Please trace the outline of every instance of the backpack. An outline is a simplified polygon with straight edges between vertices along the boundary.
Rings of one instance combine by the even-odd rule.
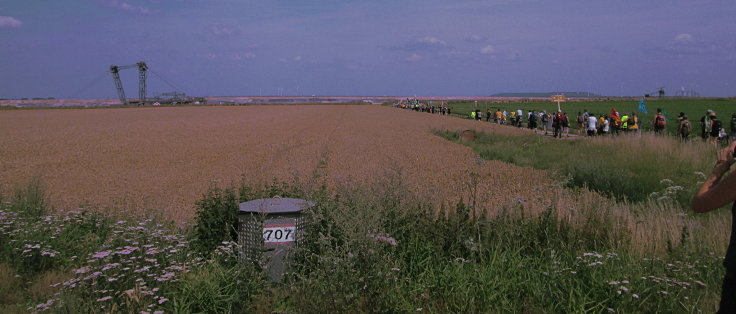
[[[690,133],[691,125],[689,120],[683,120],[681,123],[681,134],[688,134]]]
[[[714,119],[713,122],[713,130],[720,130],[722,127],[722,122],[718,119]]]
[[[530,121],[528,122],[536,122],[537,120],[537,116],[535,114],[531,114],[533,115],[530,115],[528,120]]]
[[[655,118],[655,126],[659,128],[664,128],[666,125],[666,121],[664,117],[660,114],[657,114]]]

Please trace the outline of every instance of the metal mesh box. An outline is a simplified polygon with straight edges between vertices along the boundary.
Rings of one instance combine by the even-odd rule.
[[[314,203],[302,199],[284,198],[273,198],[269,199],[259,199],[239,204],[238,221],[238,235],[239,257],[242,261],[259,263],[267,272],[270,279],[276,281],[280,281],[289,261],[294,247],[298,246],[302,239],[301,235],[306,229],[306,221],[303,211],[308,208],[314,206]]]

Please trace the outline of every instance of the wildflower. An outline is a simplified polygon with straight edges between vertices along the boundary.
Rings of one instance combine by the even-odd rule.
[[[113,263],[105,265],[102,269],[102,271],[105,271],[109,269],[114,268],[121,265],[120,263]]]
[[[99,302],[103,302],[111,299],[113,298],[110,296],[107,296],[100,298],[95,301]]]
[[[621,283],[617,281],[611,281],[607,283],[610,285],[618,285]]]
[[[95,258],[102,258],[106,257],[110,255],[110,251],[105,251],[101,252],[98,252],[91,257]]]
[[[35,309],[43,311],[49,309],[52,304],[53,306],[54,300],[52,299],[48,299],[47,302],[36,305]]]
[[[391,237],[387,236],[378,236],[370,234],[367,236],[370,238],[372,238],[379,242],[383,242],[392,246],[396,246],[398,244],[397,240]]]
[[[672,180],[668,179],[662,179],[661,181],[660,179],[660,184],[668,185],[669,186],[673,184],[674,182]]]
[[[632,297],[636,299],[639,299],[639,295],[635,294],[632,294]]]
[[[162,304],[170,300],[166,298],[161,298],[158,300],[158,304]]]
[[[392,271],[398,271],[396,272],[400,271],[400,268],[391,268]]]
[[[694,282],[699,285],[702,286],[706,286],[706,284],[701,281],[697,280],[694,281]]]

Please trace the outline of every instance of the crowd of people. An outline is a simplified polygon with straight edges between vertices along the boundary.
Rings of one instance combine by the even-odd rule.
[[[590,113],[587,109],[582,112],[578,112],[575,121],[578,135],[591,137],[600,136],[626,134],[639,134],[647,126],[657,135],[666,135],[668,119],[664,112],[659,108],[651,121],[645,125],[636,112],[626,113],[620,113],[613,108],[609,114],[598,114]],[[522,109],[506,111],[498,108],[494,111],[488,108],[484,111],[477,109],[471,111],[468,118],[474,120],[514,126],[520,128],[525,127],[531,129],[536,133],[551,134],[555,138],[569,137],[569,132],[571,120],[567,113],[560,110],[553,112],[529,110],[525,113]],[[713,110],[708,110],[699,122],[702,139],[715,145],[719,143],[726,144],[731,139],[736,139],[736,114],[732,114],[728,127],[721,121]],[[445,102],[441,102],[437,105],[426,104],[414,99],[407,99],[396,102],[395,107],[417,111],[447,115],[452,113],[453,107],[448,107]],[[693,125],[684,112],[680,112],[677,118],[677,124],[676,135],[683,140],[689,140],[693,134]]]
[[[416,111],[422,112],[426,112],[434,114],[450,115],[452,111],[453,107],[447,107],[446,102],[442,102],[437,106],[425,103],[423,103],[416,99],[406,99],[398,102],[394,105],[394,107]]]

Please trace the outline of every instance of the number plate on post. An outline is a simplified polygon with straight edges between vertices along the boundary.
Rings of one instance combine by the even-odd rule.
[[[263,239],[265,244],[282,244],[293,243],[296,237],[295,236],[296,228],[294,223],[287,223],[283,224],[268,224],[264,225],[263,232]]]

